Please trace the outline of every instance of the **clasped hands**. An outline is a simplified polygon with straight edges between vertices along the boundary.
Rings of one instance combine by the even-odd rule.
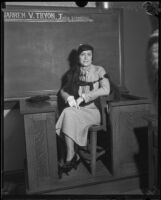
[[[83,97],[79,97],[79,98],[75,100],[74,96],[69,96],[67,99],[67,101],[70,107],[74,107],[75,108],[80,109],[80,106],[79,105],[84,101]]]

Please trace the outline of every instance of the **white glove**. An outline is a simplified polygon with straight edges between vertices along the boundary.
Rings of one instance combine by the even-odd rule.
[[[67,99],[67,101],[70,107],[76,107],[77,109],[77,105],[76,102],[74,98],[74,96],[69,96]]]

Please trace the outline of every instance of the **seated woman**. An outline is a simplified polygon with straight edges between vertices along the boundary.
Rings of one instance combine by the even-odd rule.
[[[73,168],[76,169],[79,162],[79,158],[76,152],[75,148],[75,144],[79,146],[87,146],[87,138],[88,130],[90,126],[96,124],[100,124],[101,118],[100,113],[95,100],[99,97],[105,95],[109,95],[110,91],[110,86],[109,79],[104,76],[106,74],[105,69],[101,66],[94,65],[92,62],[93,60],[93,55],[94,51],[93,47],[87,44],[82,44],[84,45],[80,45],[77,51],[78,55],[78,63],[74,70],[70,74],[69,79],[66,83],[64,87],[60,90],[60,93],[65,102],[69,106],[64,109],[59,118],[56,124],[56,133],[61,136],[62,132],[65,139],[67,149],[67,153],[64,165],[61,166],[61,171],[67,173]]]

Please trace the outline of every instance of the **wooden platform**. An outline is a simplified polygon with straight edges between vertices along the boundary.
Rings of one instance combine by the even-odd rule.
[[[101,183],[106,181],[107,183],[107,180],[112,180],[113,178],[112,176],[105,165],[101,162],[103,161],[98,161],[97,164],[97,168],[96,175],[94,178],[88,170],[86,166],[81,162],[78,167],[77,170],[73,169],[71,171],[69,175],[67,175],[63,173],[62,178],[55,182],[55,180],[53,180],[53,183],[51,182],[48,189],[48,186],[41,188],[40,189],[41,192],[40,193],[44,193],[52,191],[56,191],[78,187],[89,185],[92,185],[96,183]],[[40,192],[38,191],[25,191],[30,194],[34,193],[38,193]],[[53,187],[50,186],[53,185]]]
[[[53,185],[52,182],[49,187],[50,188],[46,187],[40,188],[41,192],[37,191],[33,191],[33,194],[45,194],[43,195],[50,194],[100,194],[110,194],[114,193],[115,194],[126,193],[127,190],[137,189],[141,187],[146,187],[146,180],[144,185],[145,186],[143,186],[139,177],[138,176],[120,177],[114,177],[103,163],[100,159],[98,162],[97,160],[97,168],[96,175],[94,178],[91,174],[83,163],[82,164],[81,162],[76,171],[74,168],[70,173],[69,176],[65,174],[63,174],[62,178],[57,181],[58,182],[53,181]],[[119,191],[120,184],[123,180],[124,186]],[[32,194],[32,191],[27,191],[26,190],[27,194]],[[139,189],[139,194],[141,194],[143,190]],[[104,187],[108,185],[107,189]],[[52,183],[53,187],[50,187]]]
[[[42,193],[38,193],[33,195],[40,195],[44,196],[49,195],[84,195],[135,195],[145,195],[150,193],[147,190],[147,184],[148,174],[144,174],[143,176],[137,176],[114,178],[100,160],[97,163],[97,173],[95,178],[93,178],[86,168],[82,163],[79,166],[77,170],[72,170],[69,176],[63,175],[62,179],[58,181],[57,185],[53,185],[53,189],[52,190],[45,189],[47,190]],[[29,195],[27,194],[26,193],[26,188],[24,178],[23,179],[21,175],[21,181],[16,179],[16,177],[10,178],[10,181],[14,182],[16,186],[16,188],[12,193],[12,194],[16,194]],[[150,195],[154,195],[152,192]],[[156,195],[156,200],[160,198],[157,199]]]
[[[108,147],[107,152],[104,156],[108,167],[104,166],[102,162],[97,162],[96,175],[94,178],[84,165],[80,164],[77,170],[72,170],[69,176],[63,175],[62,179],[58,178],[57,147],[57,140],[55,131],[56,111],[56,103],[52,101],[44,104],[29,105],[22,100],[20,106],[22,114],[24,114],[25,124],[26,150],[27,154],[27,170],[28,174],[26,179],[28,184],[26,184],[26,192],[29,194],[42,194],[53,191],[65,190],[77,187],[81,187],[113,181],[122,178],[126,178],[143,175],[148,172],[147,168],[148,164],[147,159],[147,122],[143,118],[144,114],[148,115],[150,109],[150,105],[146,100],[122,101],[111,103],[110,107],[111,111],[108,120],[108,130],[105,134],[99,135],[98,141],[98,145],[101,145],[106,148]]]

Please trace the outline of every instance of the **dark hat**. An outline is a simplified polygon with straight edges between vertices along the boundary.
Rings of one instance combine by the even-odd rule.
[[[80,46],[79,46],[77,51],[78,53],[79,56],[83,51],[91,50],[93,54],[94,49],[91,45],[85,44],[80,44]]]

